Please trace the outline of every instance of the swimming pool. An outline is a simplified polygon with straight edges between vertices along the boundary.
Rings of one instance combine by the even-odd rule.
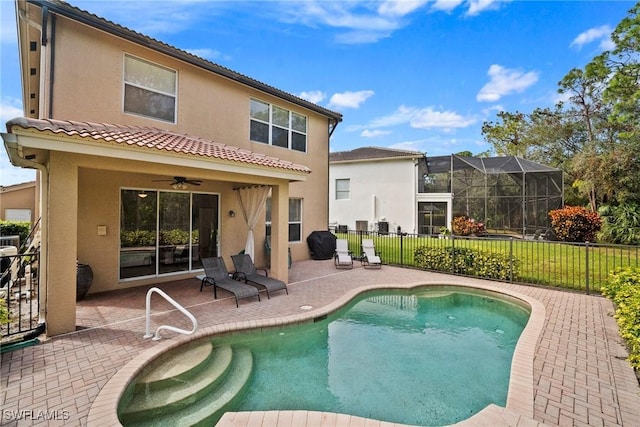
[[[246,384],[224,410],[247,410],[300,409],[344,413],[405,424],[434,425],[450,424],[467,418],[491,403],[504,406],[507,398],[511,360],[517,340],[529,317],[529,312],[524,306],[483,291],[451,287],[431,287],[409,291],[374,291],[362,295],[334,314],[300,325],[213,338],[214,348],[231,348],[239,353],[252,355],[252,368]],[[128,410],[121,406],[121,414]]]

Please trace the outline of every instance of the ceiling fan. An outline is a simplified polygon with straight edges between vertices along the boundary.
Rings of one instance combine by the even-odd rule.
[[[192,179],[188,179],[185,177],[178,176],[174,176],[173,179],[159,180],[152,180],[155,182],[171,182],[170,186],[174,189],[186,189],[188,184],[198,186],[202,183],[202,180]]]

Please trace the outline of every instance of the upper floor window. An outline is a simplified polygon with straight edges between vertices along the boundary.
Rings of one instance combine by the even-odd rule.
[[[250,106],[250,140],[298,151],[306,152],[307,138],[307,117],[280,107],[256,100],[252,98]]]
[[[174,123],[176,119],[177,72],[141,59],[125,55],[124,60],[124,112],[143,116]]]
[[[336,200],[345,199],[350,199],[350,179],[336,179],[335,184],[336,184],[335,189],[335,196]]]

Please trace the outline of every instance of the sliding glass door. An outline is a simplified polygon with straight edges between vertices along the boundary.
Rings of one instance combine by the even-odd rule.
[[[122,189],[121,194],[120,273],[120,279],[125,279],[189,271],[201,268],[200,257],[218,256],[219,195],[211,194]]]

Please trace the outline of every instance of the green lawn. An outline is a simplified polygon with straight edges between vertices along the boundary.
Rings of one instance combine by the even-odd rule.
[[[608,279],[613,271],[623,267],[640,265],[640,253],[637,247],[617,245],[589,245],[542,241],[532,241],[516,239],[510,240],[461,238],[449,239],[441,239],[434,237],[408,235],[401,238],[395,235],[370,235],[363,238],[372,238],[385,264],[415,266],[413,253],[419,247],[448,247],[465,248],[514,256],[518,264],[516,282],[546,285],[572,289],[585,290],[588,282],[589,290],[599,292],[600,288]],[[360,236],[356,234],[336,233],[337,238],[346,238],[349,242],[349,247],[356,256],[360,254]]]

